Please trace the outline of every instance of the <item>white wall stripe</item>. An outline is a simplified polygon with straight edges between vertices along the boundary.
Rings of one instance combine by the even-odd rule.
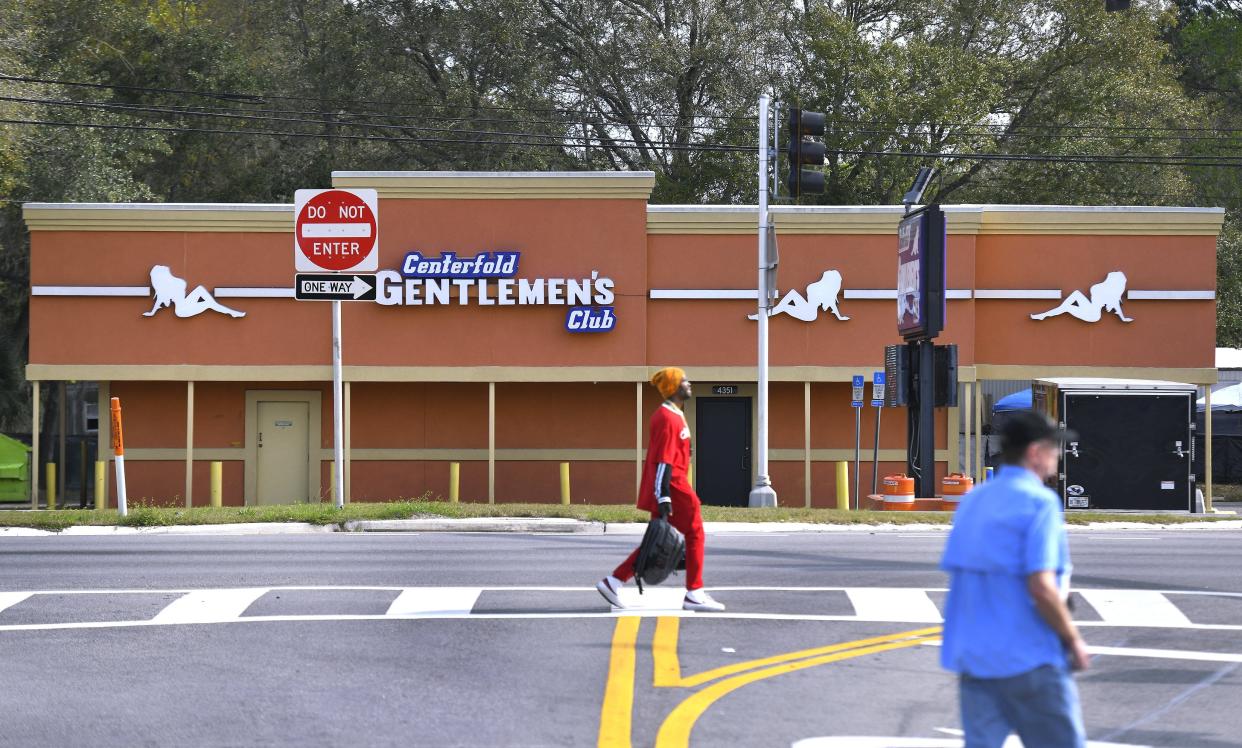
[[[649,293],[650,299],[735,299],[758,300],[758,291],[754,289],[652,289]]]
[[[1190,625],[1190,620],[1162,593],[1140,590],[1078,590],[1079,594],[1092,606],[1105,622],[1115,625],[1134,625],[1152,627],[1182,627]]]
[[[974,298],[981,299],[1041,299],[1060,300],[1062,296],[1061,290],[1039,289],[1027,289],[1023,290],[1013,289],[976,289]]]
[[[889,299],[894,300],[898,297],[896,289],[847,289],[842,291],[843,299]]]
[[[189,592],[167,606],[151,620],[155,623],[217,623],[235,620],[256,600],[267,592],[269,588],[244,588],[240,589],[224,589],[200,590]]]
[[[0,612],[21,602],[30,597],[32,593],[26,592],[0,592]]]
[[[129,286],[33,286],[31,290],[32,296],[93,296],[116,297],[136,296],[145,297],[149,296],[153,293],[150,288],[146,286],[137,287]]]
[[[895,588],[888,589],[878,588],[852,588],[845,591],[854,607],[857,618],[861,620],[895,622],[919,622],[938,623],[942,621],[941,614],[924,590]]]
[[[419,587],[404,589],[390,605],[385,615],[395,617],[431,617],[470,614],[482,591],[480,588],[440,587]]]
[[[1215,291],[1199,290],[1132,290],[1127,292],[1127,298],[1133,300],[1213,300],[1217,297]]]
[[[294,287],[266,288],[225,287],[215,289],[214,296],[218,298],[294,298]]]

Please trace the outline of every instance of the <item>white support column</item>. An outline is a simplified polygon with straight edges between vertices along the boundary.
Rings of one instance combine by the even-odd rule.
[[[812,471],[811,448],[811,383],[807,380],[804,384],[804,472],[805,494],[805,507],[809,509],[812,505]]]
[[[973,383],[969,382],[962,385],[963,410],[965,421],[965,440],[963,454],[964,467],[963,472],[973,476],[974,472],[973,446],[974,442],[973,433]]]
[[[495,413],[496,391],[495,382],[488,382],[488,504],[495,504],[495,465],[496,459],[495,430]]]
[[[195,383],[191,380],[187,382],[186,431],[185,476],[185,505],[187,509],[193,507],[192,496],[193,472],[193,456],[194,444],[193,440]]]
[[[348,504],[351,500],[351,401],[352,393],[351,382],[345,381],[343,385],[344,391],[344,445],[344,501]]]
[[[974,477],[976,485],[982,482],[986,472],[984,465],[982,425],[983,424],[982,409],[983,399],[981,389],[981,382],[975,381],[974,416],[975,426],[974,430],[975,438],[975,473]]]
[[[636,416],[635,469],[635,495],[640,487],[644,461],[643,446],[643,382],[635,382],[636,402]]]
[[[30,467],[31,503],[31,509],[38,509],[39,491],[39,475],[41,470],[39,442],[40,438],[40,381],[31,381],[32,391],[32,447]]]
[[[1205,425],[1204,448],[1204,479],[1205,491],[1204,508],[1206,513],[1213,513],[1212,498],[1213,483],[1212,478],[1213,463],[1212,458],[1212,440],[1213,436],[1212,421],[1212,385],[1208,384],[1205,389]],[[1194,488],[1192,485],[1192,501]]]

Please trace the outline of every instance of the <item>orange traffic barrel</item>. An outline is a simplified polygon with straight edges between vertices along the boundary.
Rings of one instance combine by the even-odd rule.
[[[889,476],[885,476],[882,481],[883,508],[887,511],[911,511],[915,508],[914,485],[914,479],[903,474]]]
[[[956,511],[962,496],[969,492],[973,487],[973,479],[963,473],[952,473],[942,478],[942,491],[941,508],[946,511]]]

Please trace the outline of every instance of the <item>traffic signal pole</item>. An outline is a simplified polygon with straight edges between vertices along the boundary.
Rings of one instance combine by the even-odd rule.
[[[757,315],[758,331],[757,376],[757,425],[756,478],[748,500],[749,507],[773,507],[777,505],[777,494],[770,484],[768,457],[768,370],[769,366],[768,345],[768,328],[772,291],[769,287],[769,258],[768,235],[769,221],[768,198],[768,139],[770,95],[766,90],[759,98],[758,232],[758,256]]]

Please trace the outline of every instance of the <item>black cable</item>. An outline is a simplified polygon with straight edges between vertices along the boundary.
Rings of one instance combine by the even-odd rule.
[[[438,108],[458,108],[460,105],[437,103],[416,99],[398,102],[361,99],[346,99],[266,94],[253,94],[229,92],[205,92],[186,89],[177,89],[80,82],[9,75],[0,73],[0,80],[89,88],[200,96],[202,97],[264,103],[268,100],[331,102],[342,102],[386,106],[409,106],[414,105]],[[522,107],[491,105],[472,105],[473,108],[484,110],[553,113],[574,113],[591,114],[591,110],[554,107]],[[757,120],[757,116],[699,114],[692,117],[704,119],[720,119]],[[661,116],[678,117],[677,113],[639,112],[633,116]]]
[[[537,146],[563,148],[572,147],[581,148],[589,146],[602,147],[597,141],[574,143],[583,139],[570,136],[563,138],[562,142],[496,141],[474,139],[418,138],[320,133],[308,133],[284,131],[198,128],[63,122],[36,120],[0,119],[0,124],[9,124],[98,129],[179,133],[194,133],[354,140],[358,141],[454,144],[516,146]],[[719,151],[723,152],[754,151],[755,147],[745,147],[698,145],[684,146],[672,144],[659,145],[622,145],[626,149],[645,149],[659,151]]]
[[[36,99],[17,97],[0,96],[0,101],[37,104],[133,113],[170,114],[181,116],[213,117],[244,120],[279,122],[294,124],[319,125],[405,131],[459,134],[466,135],[490,135],[512,137],[532,137],[562,141],[569,137],[593,143],[598,142],[600,138],[585,138],[567,135],[487,130],[471,130],[456,128],[437,128],[420,126],[365,122],[354,122],[346,120],[316,120],[297,118],[270,117],[251,114],[241,114],[187,111],[157,107],[64,100]],[[664,144],[679,145],[669,141],[653,140],[642,143],[626,138],[611,138],[610,142],[627,147],[644,147],[648,145]],[[464,118],[460,121],[471,121]]]

